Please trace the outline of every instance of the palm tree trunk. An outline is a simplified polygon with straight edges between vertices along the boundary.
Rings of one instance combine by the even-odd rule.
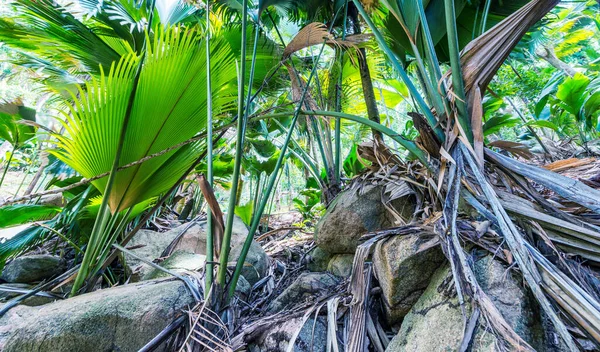
[[[361,48],[357,59],[359,66],[359,70],[363,91],[364,98],[367,109],[368,119],[380,124],[380,118],[377,106],[377,103],[374,90],[371,76],[367,61],[367,56],[365,48]],[[349,12],[348,14],[352,22],[354,34],[361,34],[360,24],[358,18],[358,12],[353,3],[349,3]],[[372,128],[372,133],[374,138],[378,139],[382,139],[382,134]]]

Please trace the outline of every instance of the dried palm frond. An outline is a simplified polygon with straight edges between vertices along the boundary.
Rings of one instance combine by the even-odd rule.
[[[347,326],[347,333],[346,335],[350,337],[346,348],[347,352],[359,352],[364,351],[367,320],[369,300],[369,293],[371,286],[372,268],[371,264],[366,266],[368,267],[362,270],[362,275],[365,277],[362,279],[363,287],[353,287],[352,291],[357,292],[358,290],[362,290],[359,300],[355,295],[350,305],[349,323]]]
[[[199,186],[204,197],[212,214],[213,222],[213,242],[214,248],[215,260],[218,261],[219,256],[221,248],[221,243],[223,242],[224,226],[223,213],[217,200],[214,194],[213,188],[207,180],[204,175],[197,176]]]
[[[559,0],[533,0],[492,28],[479,37],[469,43],[463,50],[461,54],[461,65],[463,73],[465,90],[467,97],[475,93],[477,87],[483,93],[497,71],[527,31],[553,8],[558,4]]]
[[[482,290],[466,257],[458,238],[457,216],[463,170],[463,160],[460,148],[454,148],[453,158],[455,162],[451,166],[448,176],[448,191],[444,207],[444,218],[441,227],[440,235],[444,240],[446,253],[450,262],[456,289],[463,313],[464,321],[464,331],[472,331],[466,321],[466,312],[464,298],[467,294],[472,297],[474,303],[480,308],[484,318],[497,336],[515,351],[535,351],[532,347],[519,336],[509,325],[486,293]],[[469,346],[469,334],[466,334],[462,346]]]
[[[529,150],[528,146],[524,144],[516,142],[502,140],[498,140],[486,144],[490,147],[493,147],[501,149],[506,151],[516,156],[519,156],[526,159],[531,159],[534,157],[533,153]]]
[[[558,160],[549,164],[544,165],[543,168],[554,172],[558,172],[586,165],[590,165],[596,161],[596,158],[591,157],[589,158],[582,158],[584,159],[573,158]]]
[[[490,206],[497,225],[512,255],[519,267],[534,296],[540,305],[541,309],[547,314],[564,342],[568,348],[574,351],[578,349],[572,337],[568,331],[565,325],[554,310],[549,300],[544,294],[540,285],[542,279],[529,252],[527,251],[522,234],[518,230],[502,206],[493,188],[489,183],[464,145],[460,142],[458,146],[461,151],[461,155],[465,158],[474,176]]]
[[[347,336],[351,336],[346,349],[348,351],[363,351],[365,346],[364,339],[369,318],[368,305],[372,274],[372,268],[370,264],[365,265],[367,259],[371,254],[371,250],[376,243],[392,236],[398,236],[418,233],[422,232],[431,233],[423,228],[412,226],[404,226],[365,234],[361,239],[365,241],[358,246],[354,258],[350,280],[347,289],[352,298],[350,305],[350,320],[347,329]]]
[[[178,352],[187,351],[233,351],[230,340],[229,331],[227,327],[221,320],[218,314],[217,314],[207,307],[207,301],[198,303],[195,307],[188,311],[189,327],[189,331],[184,342]]]
[[[408,114],[412,119],[413,123],[419,134],[417,141],[429,154],[435,158],[440,158],[440,150],[441,144],[435,135],[434,131],[425,119],[423,115],[415,112],[409,112]]]
[[[585,207],[597,213],[600,213],[600,191],[586,185],[578,181],[544,169],[523,163],[496,153],[486,148],[485,152],[486,158],[491,162],[504,168],[511,170],[517,174],[532,180],[555,192],[562,197]]]
[[[337,47],[341,49],[346,49],[351,48],[358,49],[357,42],[363,42],[366,37],[356,37],[350,40],[341,40],[335,39],[333,35],[329,32],[327,26],[322,23],[312,22],[302,28],[284,49],[282,59],[284,60],[290,57],[294,53],[298,51],[311,46],[325,43],[331,46]]]

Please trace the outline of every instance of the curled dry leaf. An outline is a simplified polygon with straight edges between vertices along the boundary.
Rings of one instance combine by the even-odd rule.
[[[284,49],[282,59],[284,60],[290,57],[294,53],[300,50],[311,46],[325,43],[331,46],[334,46],[343,49],[353,48],[358,49],[357,45],[366,41],[371,37],[364,35],[357,35],[349,37],[345,40],[338,40],[329,32],[327,27],[323,23],[313,22],[302,28]]]

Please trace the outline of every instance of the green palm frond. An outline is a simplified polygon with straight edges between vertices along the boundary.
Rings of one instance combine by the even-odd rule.
[[[121,165],[130,163],[189,139],[206,128],[206,60],[201,34],[196,30],[173,27],[158,32],[149,43],[147,58],[143,66],[124,144]],[[54,152],[59,158],[87,178],[106,172],[110,169],[116,153],[120,128],[124,119],[138,58],[133,54],[124,56],[118,63],[113,64],[108,74],[101,73],[100,77],[86,84],[86,89],[80,91],[80,97],[73,97],[75,101],[71,116],[65,115],[66,136],[59,136],[59,149]],[[112,211],[122,210],[166,191],[183,173],[191,164],[202,146],[196,143],[175,150],[118,173],[109,202]],[[235,61],[230,45],[225,39],[216,38],[211,42],[213,102],[215,114],[223,113],[235,107],[236,76]],[[107,178],[93,182],[97,189],[104,190]]]
[[[50,0],[17,0],[14,5],[20,15],[14,19],[0,19],[0,40],[12,47],[31,53],[37,53],[43,58],[51,58],[52,62],[57,63],[64,69],[71,69],[75,68],[79,71],[86,71],[97,72],[100,64],[107,71],[112,62],[119,60],[122,54],[109,45],[95,32],[79,20],[65,8]]]

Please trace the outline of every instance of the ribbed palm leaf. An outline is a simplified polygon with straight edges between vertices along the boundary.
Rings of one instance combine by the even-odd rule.
[[[21,14],[15,19],[0,19],[0,40],[12,47],[49,60],[57,66],[71,71],[97,73],[102,66],[107,72],[112,62],[118,61],[129,50],[125,50],[123,45],[109,45],[96,30],[91,29],[85,24],[80,21],[66,9],[50,0],[20,0],[15,3],[16,10]]]
[[[154,40],[149,43],[147,57],[142,70],[121,157],[121,165],[135,161],[189,139],[206,127],[206,57],[201,35],[194,29],[172,27],[155,34]],[[139,60],[131,53],[112,66],[108,74],[104,74],[88,83],[79,98],[74,96],[75,104],[71,116],[65,115],[67,136],[58,136],[60,149],[55,152],[57,156],[85,177],[90,177],[109,171],[115,156],[120,131],[132,86],[134,73]],[[109,199],[111,211],[120,211],[167,190],[191,164],[201,146],[197,144],[192,144],[119,172]],[[224,111],[234,106],[236,88],[235,83],[236,72],[234,55],[226,39],[215,38],[211,47],[213,106],[215,112]],[[107,178],[93,183],[100,190],[104,190]]]

